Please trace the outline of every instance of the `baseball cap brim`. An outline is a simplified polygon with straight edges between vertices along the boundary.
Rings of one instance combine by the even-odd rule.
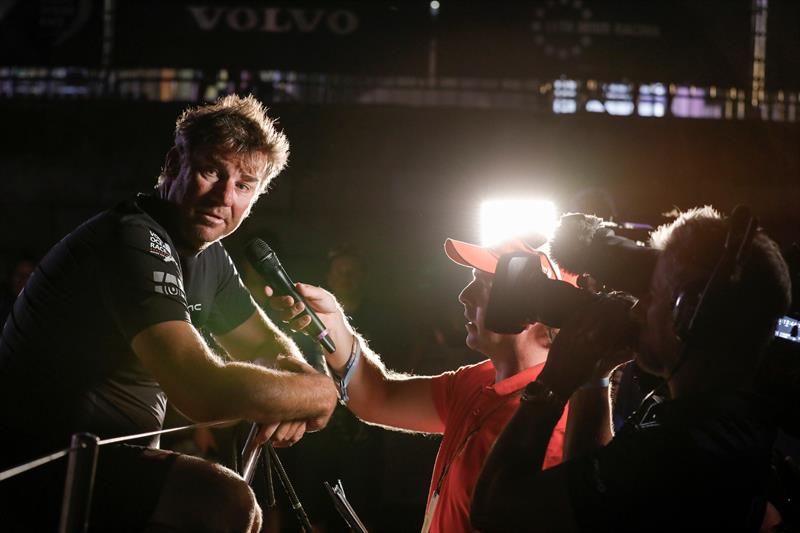
[[[489,248],[449,238],[445,242],[444,246],[446,255],[454,262],[463,266],[477,269],[491,274],[495,274],[498,258],[503,254],[516,251],[533,253],[540,251],[536,249],[546,243],[546,238],[542,236],[537,236],[530,242],[517,239],[507,241],[498,246]]]

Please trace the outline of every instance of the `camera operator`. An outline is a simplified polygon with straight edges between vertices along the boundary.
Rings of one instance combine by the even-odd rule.
[[[703,313],[690,313],[701,321],[685,328],[686,296],[702,292],[713,272],[720,270],[728,225],[711,207],[683,213],[673,224],[657,229],[650,241],[661,250],[648,295],[640,300],[631,314],[641,326],[636,361],[643,368],[664,378],[671,398],[642,413],[604,446],[600,438],[583,454],[549,470],[541,471],[541,462],[548,436],[564,405],[582,384],[602,376],[620,361],[630,326],[625,301],[611,298],[599,299],[577,312],[562,327],[540,376],[526,388],[518,411],[502,433],[485,464],[474,492],[471,510],[472,525],[483,531],[758,531],[766,508],[766,485],[775,426],[772,413],[752,390],[752,377],[764,346],[772,336],[777,318],[787,310],[791,294],[788,270],[774,242],[758,230],[748,251],[712,295],[694,300]],[[580,422],[599,427],[595,418],[607,408],[607,401],[589,413],[572,401],[570,411],[572,416],[593,415]],[[578,433],[591,438],[592,431]]]

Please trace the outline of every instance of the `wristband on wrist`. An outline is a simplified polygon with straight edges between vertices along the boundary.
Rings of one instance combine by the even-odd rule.
[[[582,385],[578,390],[592,389],[596,389],[605,388],[609,387],[610,381],[607,376],[602,378],[591,380]]]
[[[346,404],[349,399],[347,391],[347,387],[353,376],[357,367],[362,351],[360,339],[355,334],[350,356],[343,369],[341,377],[335,372],[331,372],[333,379],[339,391],[339,400],[342,405]]]

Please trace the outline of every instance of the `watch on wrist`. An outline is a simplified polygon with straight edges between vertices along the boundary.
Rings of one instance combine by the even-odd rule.
[[[562,408],[568,403],[552,390],[548,385],[537,379],[529,383],[523,390],[521,398],[521,402],[530,404],[534,403],[555,406]]]

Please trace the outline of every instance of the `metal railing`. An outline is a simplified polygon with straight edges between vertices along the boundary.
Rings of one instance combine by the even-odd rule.
[[[194,424],[148,432],[100,440],[97,436],[87,433],[76,433],[71,436],[70,446],[68,447],[0,472],[0,482],[1,482],[56,461],[66,456],[68,460],[58,531],[62,533],[75,533],[84,532],[88,530],[98,451],[101,446],[136,440],[152,436],[200,428],[220,426],[236,422],[238,420],[221,420]]]

